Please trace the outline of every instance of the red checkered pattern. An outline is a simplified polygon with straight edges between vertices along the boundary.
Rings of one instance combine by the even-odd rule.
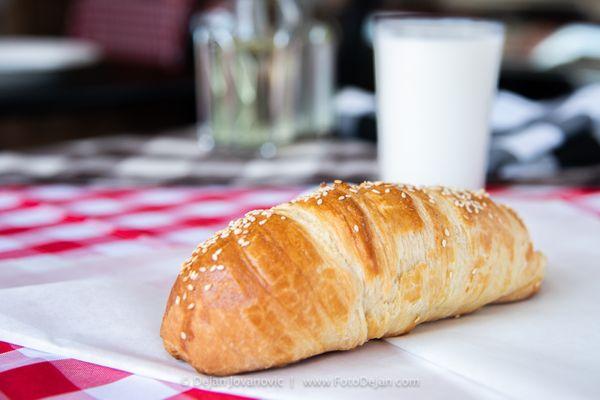
[[[92,254],[119,255],[180,244],[193,246],[232,219],[252,209],[268,207],[291,198],[300,193],[305,188],[280,188],[241,189],[218,187],[190,188],[97,188],[57,185],[44,186],[0,188],[0,259],[31,258],[79,257]],[[6,343],[0,341],[0,398],[19,399],[36,399],[56,396],[68,399],[140,398],[149,399],[193,398],[214,399],[239,397],[185,387]],[[600,189],[541,187],[493,188],[493,193],[504,198],[514,198],[538,201],[561,201],[595,217],[600,217]]]

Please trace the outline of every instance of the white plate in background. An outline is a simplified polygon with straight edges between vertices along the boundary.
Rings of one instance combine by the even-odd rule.
[[[101,57],[101,49],[92,42],[82,40],[46,37],[11,37],[0,37],[0,74],[16,74],[40,72],[55,72],[89,66],[98,62]]]

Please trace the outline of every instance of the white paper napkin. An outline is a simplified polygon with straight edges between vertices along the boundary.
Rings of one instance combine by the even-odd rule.
[[[490,307],[466,317],[427,324],[400,338],[370,343],[355,351],[327,354],[284,368],[241,376],[242,380],[211,380],[196,373],[184,363],[174,360],[163,349],[158,333],[166,298],[181,261],[191,249],[175,249],[158,253],[118,258],[96,258],[78,261],[36,262],[32,259],[0,263],[0,340],[112,367],[155,378],[219,391],[271,398],[366,398],[397,398],[403,396],[414,398],[591,398],[600,396],[600,385],[596,379],[600,366],[600,324],[598,311],[600,282],[600,221],[563,203],[514,203],[532,230],[536,245],[544,250],[550,259],[547,278],[540,295],[526,302]],[[418,387],[402,387],[410,380],[418,380]],[[242,386],[257,379],[262,379],[250,387]],[[317,389],[315,382],[328,385]]]

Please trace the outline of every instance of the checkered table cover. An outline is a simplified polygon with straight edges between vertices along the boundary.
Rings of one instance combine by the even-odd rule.
[[[40,262],[51,263],[59,259],[96,255],[123,255],[162,247],[167,248],[177,245],[193,246],[232,219],[252,209],[268,207],[291,198],[308,188],[304,187],[277,187],[243,188],[212,186],[198,188],[184,187],[128,187],[114,188],[64,185],[12,186],[0,188],[0,260],[15,259],[32,260],[31,266]],[[0,399],[34,399],[52,397],[71,399],[139,398],[150,399],[231,399],[240,397],[182,386],[7,343],[0,341]],[[590,215],[590,218],[600,218],[600,189],[541,187],[491,188],[493,194],[507,198],[517,198],[535,201],[562,201]]]

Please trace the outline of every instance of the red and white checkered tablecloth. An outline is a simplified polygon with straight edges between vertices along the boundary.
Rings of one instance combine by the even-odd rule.
[[[58,259],[95,255],[120,255],[183,244],[193,246],[230,220],[252,209],[269,207],[277,203],[290,199],[307,188],[296,187],[258,188],[205,187],[199,188],[174,187],[114,188],[50,185],[46,186],[20,186],[0,188],[0,261],[10,259],[28,259],[50,263]],[[140,398],[151,399],[200,398],[205,399],[240,398],[236,396],[190,388],[31,349],[0,341],[0,398],[17,399],[34,399],[52,397],[71,399]],[[504,198],[517,198],[535,201],[562,201],[595,218],[600,218],[600,189],[540,187],[493,188],[493,193]]]

